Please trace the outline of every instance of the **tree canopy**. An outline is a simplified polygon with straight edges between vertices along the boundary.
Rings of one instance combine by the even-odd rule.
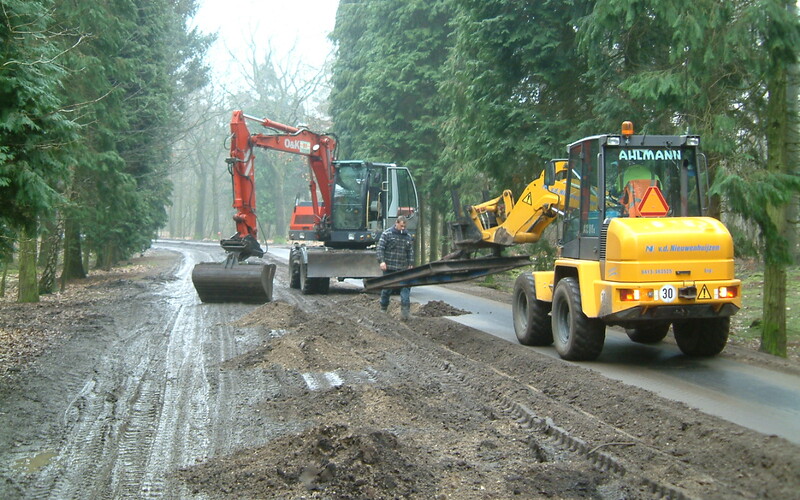
[[[193,0],[69,2],[3,0],[2,5],[0,64],[0,145],[0,255],[7,256],[19,230],[35,235],[43,219],[56,217],[67,222],[67,238],[79,237],[109,264],[147,246],[159,227],[165,224],[171,188],[166,174],[175,133],[170,118],[179,111],[187,94],[205,84],[208,76],[201,59],[210,39],[186,27],[196,7]]]

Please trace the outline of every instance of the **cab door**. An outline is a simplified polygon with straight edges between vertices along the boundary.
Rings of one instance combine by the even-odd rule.
[[[599,163],[602,157],[598,138],[592,138],[571,145],[569,151],[569,171],[567,179],[565,205],[560,245],[562,249],[561,253],[563,257],[586,260],[599,260],[599,239],[601,223],[599,206],[600,194],[598,189],[599,179]]]
[[[412,177],[408,168],[393,165],[387,167],[386,184],[384,189],[387,202],[386,211],[386,223],[385,227],[389,227],[393,225],[398,215],[406,216],[407,220],[407,231],[413,234],[418,226],[418,210],[419,204],[417,191]]]

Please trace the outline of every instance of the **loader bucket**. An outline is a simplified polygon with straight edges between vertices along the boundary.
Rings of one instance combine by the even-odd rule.
[[[228,267],[219,263],[200,263],[195,266],[192,273],[192,280],[195,288],[202,302],[207,303],[215,303],[236,302],[261,304],[272,300],[273,280],[276,268],[276,264],[253,264],[241,263]]]

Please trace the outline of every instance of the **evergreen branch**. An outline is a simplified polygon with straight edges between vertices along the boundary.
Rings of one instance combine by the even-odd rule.
[[[70,112],[85,106],[98,103],[107,97],[115,90],[119,88],[119,84],[114,84],[110,90],[101,96],[95,99],[78,103],[72,104],[61,108],[56,112]]]
[[[68,52],[74,49],[81,44],[84,39],[88,35],[81,35],[77,41],[69,48],[65,49],[49,59],[43,59],[41,58],[35,61],[29,62],[24,62],[15,60],[11,60],[4,62],[2,66],[7,66],[11,64],[16,64],[20,66],[33,66],[43,64],[50,64]]]

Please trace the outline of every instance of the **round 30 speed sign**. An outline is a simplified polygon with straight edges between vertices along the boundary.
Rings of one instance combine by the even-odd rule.
[[[665,285],[660,288],[659,293],[659,297],[661,301],[666,303],[670,303],[676,300],[677,296],[677,290],[675,286],[671,285]]]

